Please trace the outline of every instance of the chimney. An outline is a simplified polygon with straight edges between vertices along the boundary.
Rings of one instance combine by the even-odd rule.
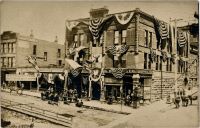
[[[33,30],[31,30],[30,37],[33,38],[34,37],[33,32]]]
[[[58,37],[56,35],[54,43],[55,41],[57,44],[58,40]]]
[[[105,17],[108,13],[109,11],[105,5],[103,8],[91,9],[89,13],[90,13],[90,18],[93,19],[91,18],[96,18]]]

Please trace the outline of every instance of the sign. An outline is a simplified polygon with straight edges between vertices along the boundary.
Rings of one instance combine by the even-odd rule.
[[[36,77],[33,75],[25,75],[11,74],[6,74],[6,81],[36,81]]]
[[[16,42],[16,39],[10,39],[6,40],[2,40],[2,43],[12,43]]]
[[[150,86],[148,87],[144,87],[144,99],[150,99],[151,97],[151,87]]]
[[[123,68],[126,69],[126,73],[130,73],[141,74],[147,74],[151,75],[152,73],[152,71],[150,70],[137,69],[133,69]],[[104,69],[104,73],[111,73],[113,72],[109,69]]]

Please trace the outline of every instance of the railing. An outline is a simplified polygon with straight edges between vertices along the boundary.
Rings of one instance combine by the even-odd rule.
[[[58,113],[48,110],[47,110],[32,106],[33,103],[24,104],[17,102],[5,99],[1,99],[1,107],[13,110],[24,114],[32,116],[38,118],[46,120],[50,122],[62,125],[68,127],[72,127],[73,116],[69,114],[66,114],[69,116],[64,116]]]

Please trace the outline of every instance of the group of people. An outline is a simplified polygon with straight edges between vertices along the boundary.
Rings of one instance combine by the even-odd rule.
[[[177,108],[181,107],[180,106],[181,101],[182,102],[182,106],[187,107],[190,101],[190,105],[192,105],[192,99],[193,101],[192,96],[192,92],[190,87],[189,87],[185,89],[178,87],[178,88],[174,90],[174,94],[172,94],[172,100],[176,107]]]

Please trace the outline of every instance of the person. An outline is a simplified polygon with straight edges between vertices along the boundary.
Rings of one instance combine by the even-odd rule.
[[[190,86],[188,89],[188,97],[190,101],[190,105],[192,105],[192,99],[193,101],[192,96],[192,91]]]
[[[178,108],[181,106],[179,104],[181,100],[180,91],[179,86],[176,90],[175,88],[174,95],[175,98],[174,103],[177,109]]]
[[[128,90],[128,93],[125,99],[125,105],[128,105],[128,107],[131,103],[131,90]]]
[[[77,108],[78,107],[82,107],[83,105],[83,104],[82,100],[78,99],[76,103]]]
[[[139,88],[137,84],[134,89],[133,98],[133,108],[137,108],[138,106],[138,94]]]

